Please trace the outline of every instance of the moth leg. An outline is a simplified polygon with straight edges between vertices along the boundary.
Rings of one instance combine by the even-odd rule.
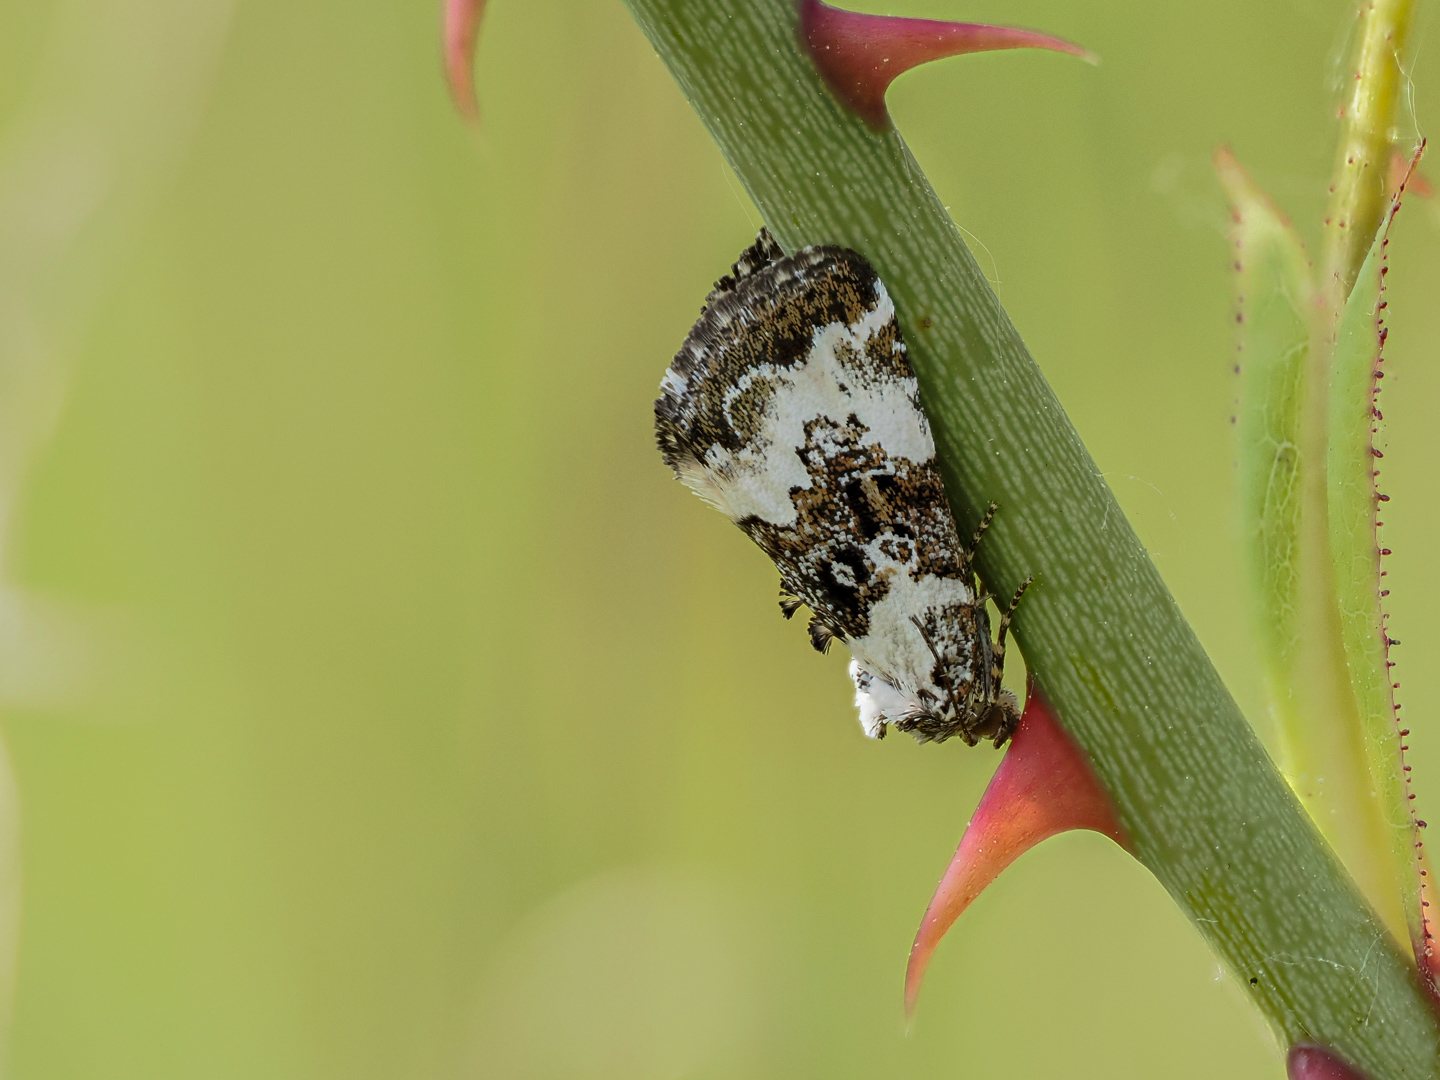
[[[991,648],[994,662],[995,685],[999,686],[999,678],[1003,673],[1006,639],[1009,627],[1021,598],[1035,579],[1033,573],[1023,581],[1015,593],[1006,611],[1002,614],[998,624],[997,639]]]
[[[798,609],[803,606],[804,602],[787,588],[782,587],[779,596],[779,605],[783,617],[788,620],[792,618]]]
[[[976,529],[974,533],[969,547],[965,554],[965,561],[967,565],[973,565],[974,559],[983,536],[991,523],[998,509],[998,503],[991,502]]]
[[[1008,741],[1017,729],[1021,713],[1018,700],[1010,690],[1001,689],[990,711],[994,728],[993,733],[987,730],[984,734],[992,739],[993,746],[998,749]]]
[[[1008,607],[999,620],[997,638],[992,647],[992,684],[995,696],[989,713],[987,727],[994,724],[993,743],[997,749],[1009,739],[1018,724],[1020,713],[1019,704],[1013,693],[1002,688],[1002,684],[1007,636],[1009,627],[1021,598],[1035,579],[1032,574],[1019,586]],[[984,734],[988,736],[992,733],[987,730]]]

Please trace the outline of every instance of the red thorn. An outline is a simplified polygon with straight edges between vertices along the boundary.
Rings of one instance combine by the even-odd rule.
[[[1041,48],[1075,55],[1095,64],[1095,55],[1077,45],[1035,31],[977,24],[865,14],[835,8],[816,0],[799,0],[799,34],[821,75],[837,98],[879,132],[893,127],[884,103],[885,91],[894,78],[919,64],[960,54],[1018,48]]]
[[[1292,1046],[1287,1056],[1287,1077],[1291,1080],[1369,1080],[1366,1075],[1320,1046]]]
[[[927,909],[912,946],[905,979],[906,1015],[913,1015],[927,963],[944,934],[970,904],[1016,858],[1045,839],[1069,830],[1086,829],[1102,833],[1128,849],[1128,837],[1084,754],[1061,728],[1048,703],[1032,682],[1026,707],[1006,754],[992,778]]]
[[[475,123],[479,122],[479,107],[474,85],[473,60],[486,0],[442,0],[442,42],[446,79],[455,107],[468,122]]]

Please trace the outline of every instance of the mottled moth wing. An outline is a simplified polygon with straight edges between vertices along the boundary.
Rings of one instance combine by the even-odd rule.
[[[836,636],[850,647],[862,723],[869,735],[880,736],[891,721],[923,738],[972,737],[997,692],[986,614],[936,466],[934,444],[888,291],[859,254],[837,247],[806,248],[787,258],[764,232],[707,297],[705,308],[665,375],[655,409],[659,449],[681,480],[743,529],[775,561],[785,590],[812,609],[811,640],[821,650]]]

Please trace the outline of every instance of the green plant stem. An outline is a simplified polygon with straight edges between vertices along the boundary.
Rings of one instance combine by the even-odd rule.
[[[1004,596],[1030,572],[1039,575],[1017,616],[1015,630],[1029,667],[1109,789],[1139,857],[1192,920],[1287,1042],[1324,1041],[1378,1080],[1440,1076],[1435,1050],[1440,1030],[1404,956],[1361,897],[1259,745],[929,184],[897,133],[875,133],[832,100],[798,45],[790,0],[627,0],[631,11],[720,146],[783,247],[832,242],[856,248],[872,261],[894,297],[934,430],[949,493],[965,532],[992,498],[1001,506],[978,560],[991,591]]]
[[[1337,314],[1349,294],[1389,204],[1388,166],[1393,146],[1392,128],[1403,75],[1402,64],[1412,20],[1413,0],[1362,0],[1358,12],[1360,31],[1340,115],[1341,130],[1325,223],[1322,265],[1323,285],[1331,293],[1330,310]]]

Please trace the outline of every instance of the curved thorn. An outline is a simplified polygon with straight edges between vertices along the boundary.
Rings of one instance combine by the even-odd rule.
[[[1287,1080],[1369,1080],[1366,1075],[1340,1059],[1324,1048],[1316,1046],[1297,1045],[1291,1048],[1287,1056]]]
[[[473,78],[473,60],[486,0],[442,0],[442,42],[446,80],[455,107],[468,122],[475,123],[479,122],[479,108]]]
[[[863,118],[874,129],[884,131],[892,126],[883,98],[892,79],[921,63],[966,53],[1018,48],[1040,48],[1067,53],[1097,64],[1098,57],[1078,45],[1031,30],[934,20],[872,15],[833,8],[817,0],[799,0],[799,35],[825,82],[840,101]]]
[[[913,1014],[926,966],[943,935],[984,888],[1019,856],[1048,837],[1070,830],[1087,829],[1102,833],[1128,849],[1128,836],[1084,755],[1059,726],[1050,705],[1031,682],[1023,714],[1005,756],[991,780],[926,911],[911,950],[905,980],[906,1016]]]

